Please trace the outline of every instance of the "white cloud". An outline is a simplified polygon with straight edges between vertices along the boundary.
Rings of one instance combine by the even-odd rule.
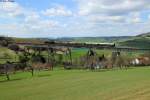
[[[41,9],[41,10],[34,9],[30,8],[26,8],[17,3],[12,3],[0,4],[0,19],[1,23],[0,24],[0,29],[2,34],[6,34],[10,36],[21,36],[25,37],[29,36],[34,37],[39,36],[46,37],[53,36],[51,37],[66,36],[94,36],[127,35],[135,35],[136,33],[140,33],[150,31],[150,21],[148,23],[146,19],[143,20],[143,16],[147,18],[149,14],[142,15],[143,10],[144,11],[149,11],[150,9],[149,10],[150,5],[149,0],[77,0],[78,5],[77,9],[76,7],[70,8],[63,6],[59,5],[59,4],[46,10]],[[11,21],[7,20],[7,19],[11,18]],[[150,15],[149,18],[150,19]]]
[[[148,8],[150,7],[149,0],[116,0],[118,1],[114,0],[77,0],[79,4],[79,9],[80,9],[79,13],[82,15],[86,15],[91,14],[100,13],[110,15],[117,15],[124,14],[137,11],[146,9],[150,9]]]
[[[148,19],[150,20],[150,15],[148,15]]]
[[[134,12],[129,14],[127,20],[126,18],[126,22],[131,23],[142,23],[143,22],[141,16],[139,12]]]
[[[39,12],[31,10],[30,8],[25,8],[18,4],[19,3],[12,2],[14,3],[8,2],[4,3],[0,3],[0,21],[2,21],[2,23],[0,23],[0,35],[10,36],[14,36],[25,37],[30,36],[35,37],[41,35],[39,36],[44,36],[46,35],[43,35],[47,33],[52,34],[49,32],[59,27],[59,22],[54,20],[48,19],[46,19],[42,18],[42,15],[40,15],[40,10]],[[4,22],[8,21],[7,22],[7,23]],[[20,19],[19,21],[17,20]]]
[[[72,12],[63,6],[59,5],[60,6],[57,6],[53,8],[47,9],[46,11],[42,11],[42,14],[46,16],[51,16],[49,17],[54,16],[72,16]]]
[[[6,2],[5,3],[1,2],[0,5],[0,17],[15,17],[24,15],[23,10],[23,9],[18,3]]]
[[[143,21],[139,18],[141,17],[135,17],[134,13],[136,12],[140,13],[138,14],[140,15],[142,11],[150,10],[150,4],[149,0],[77,0],[79,8],[79,10],[78,14],[81,16],[95,16],[90,18],[92,19],[90,20],[99,21],[103,20],[103,22],[113,21],[120,22],[130,22],[128,21],[135,23]],[[134,16],[131,16],[132,15]]]
[[[100,16],[96,15],[92,15],[94,16],[90,16],[88,17],[90,21],[97,23],[100,23],[98,22],[103,23],[108,22],[106,23],[115,22],[124,22],[125,20],[126,19],[122,16],[113,16],[99,15]]]
[[[48,19],[46,20],[41,18],[39,14],[35,12],[31,12],[33,13],[29,13],[31,14],[27,16],[26,15],[25,22],[24,24],[28,26],[29,28],[34,29],[43,29],[41,30],[50,29],[58,26],[58,22],[56,21],[55,21]]]

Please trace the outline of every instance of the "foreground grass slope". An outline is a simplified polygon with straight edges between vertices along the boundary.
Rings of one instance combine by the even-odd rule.
[[[150,96],[150,68],[146,67],[148,68],[136,68],[125,70],[111,70],[107,71],[95,72],[79,70],[71,70],[67,71],[61,70],[57,70],[50,72],[51,71],[40,72],[36,72],[36,75],[32,78],[30,73],[18,73],[15,75],[11,76],[12,81],[4,81],[6,77],[0,77],[1,82],[0,83],[0,100],[149,100]]]

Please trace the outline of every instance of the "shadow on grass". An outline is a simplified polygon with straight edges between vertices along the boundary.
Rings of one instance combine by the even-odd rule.
[[[28,77],[24,77],[22,78],[10,78],[10,80],[6,80],[8,79],[6,78],[1,79],[0,82],[1,83],[11,82],[16,81],[27,79],[28,79],[30,78]],[[50,74],[46,74],[36,75],[36,74],[30,77],[31,78],[33,78],[36,77],[34,78],[39,77],[47,77],[52,75]],[[4,77],[4,75],[2,76]]]
[[[52,75],[50,74],[45,74],[41,75],[37,75],[37,77],[47,77]]]
[[[19,79],[14,79],[6,80],[8,79],[4,80],[0,80],[0,84],[1,83],[11,82],[21,80],[24,78],[17,78]]]

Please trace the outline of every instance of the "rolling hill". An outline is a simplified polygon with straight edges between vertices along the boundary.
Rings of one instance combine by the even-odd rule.
[[[125,46],[138,48],[149,49],[150,49],[150,33],[143,33],[145,34],[141,34],[139,35],[134,37],[134,38],[119,42],[117,43],[121,46]]]
[[[61,41],[65,41],[80,42],[90,42],[105,43],[114,43],[118,46],[134,47],[137,48],[150,49],[150,32],[146,33],[145,33],[135,36],[122,36],[114,37],[116,36],[111,37],[113,36],[107,37],[72,37],[56,38],[57,39],[49,38],[11,38],[15,41],[13,42],[24,42],[39,43],[44,43],[44,41],[52,40]]]
[[[150,49],[150,38],[142,37],[137,37],[139,38],[136,37],[135,39],[123,41],[124,42],[121,42],[117,43],[121,46],[125,46],[138,48],[149,49]]]
[[[150,37],[150,32],[146,33],[144,33],[137,36],[139,37]]]
[[[67,41],[80,42],[90,42],[105,43],[114,43],[118,46],[132,47],[137,48],[150,49],[150,33],[146,33],[136,36],[126,36],[110,37],[83,37],[67,38],[60,38],[55,40],[63,41]]]

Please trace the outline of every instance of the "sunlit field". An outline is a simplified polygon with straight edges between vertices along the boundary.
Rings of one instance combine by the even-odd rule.
[[[43,71],[39,72],[39,71],[35,72],[34,76],[32,78],[31,73],[27,72],[18,72],[17,74],[11,75],[11,79],[10,81],[6,81],[6,77],[4,76],[0,76],[0,100],[149,100],[150,96],[150,68],[148,67],[140,67],[136,68],[122,69],[98,70],[100,71],[78,70],[70,70],[56,69],[53,71]]]

